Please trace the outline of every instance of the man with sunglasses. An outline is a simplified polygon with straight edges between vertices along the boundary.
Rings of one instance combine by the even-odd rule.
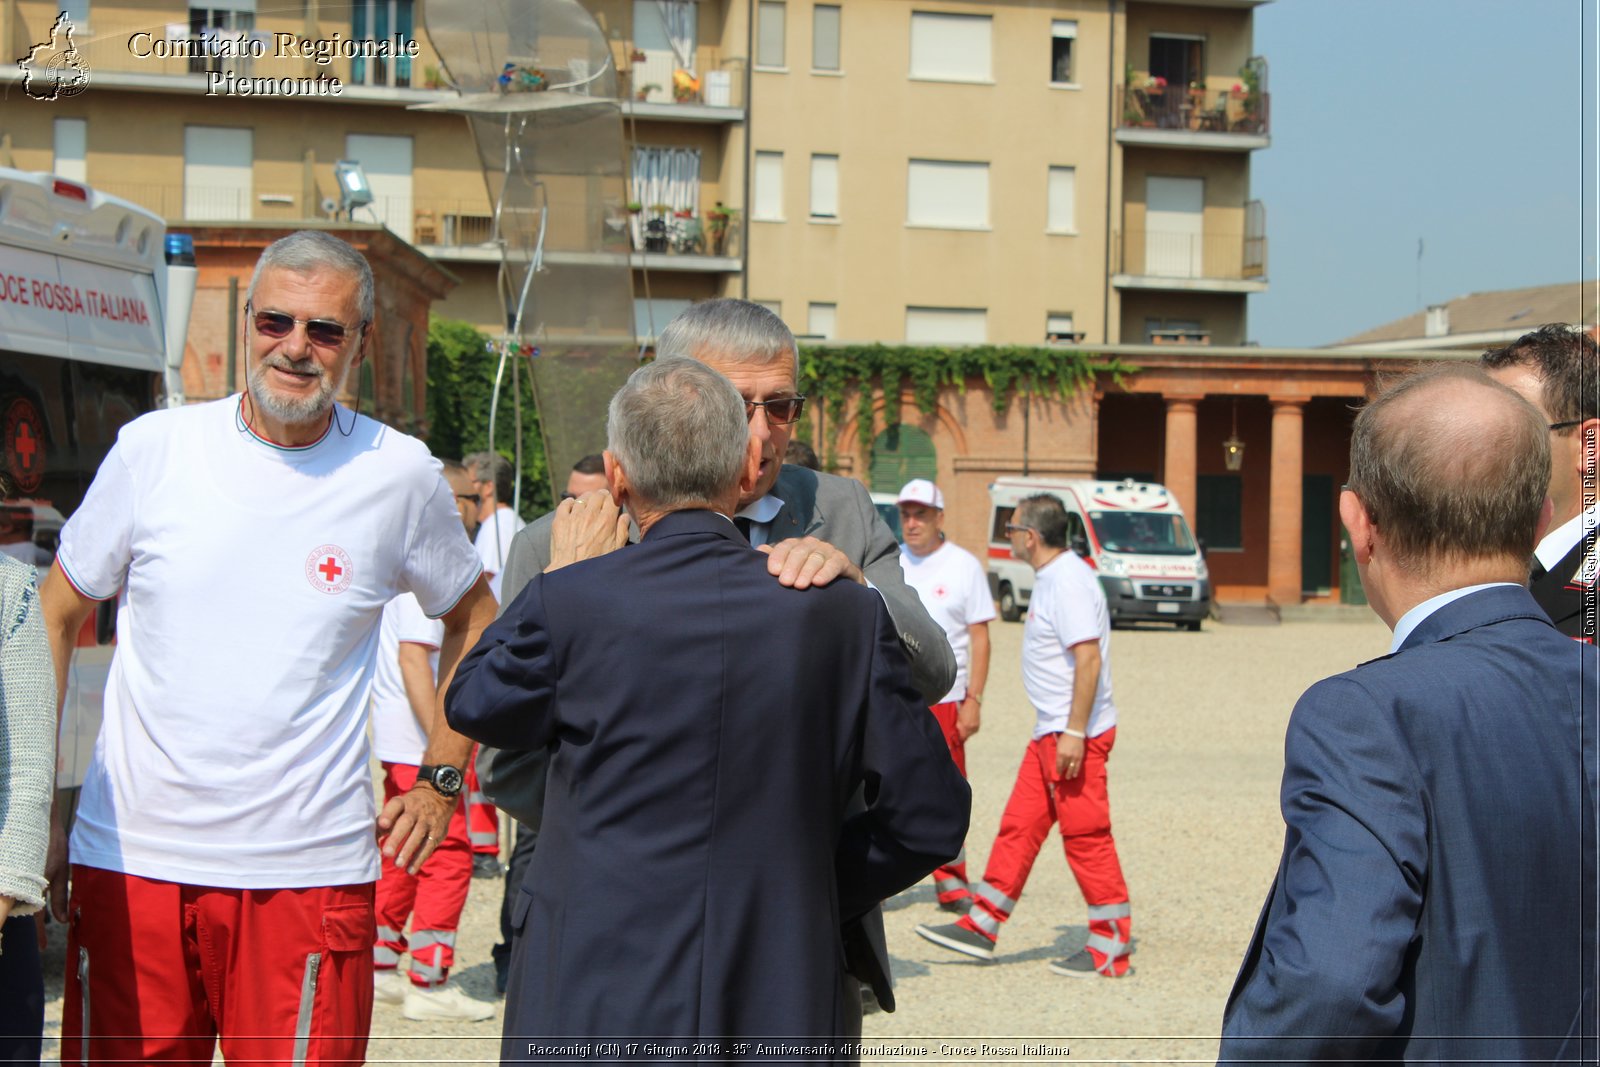
[[[259,259],[248,290],[244,323],[247,390],[221,401],[148,414],[124,427],[62,537],[42,598],[62,691],[76,635],[99,601],[118,598],[119,633],[106,691],[102,733],[86,778],[71,840],[72,898],[67,902],[66,842],[52,835],[51,910],[70,925],[62,1052],[67,1061],[209,1062],[218,1039],[228,1061],[361,1061],[370,1027],[373,986],[374,883],[379,873],[366,725],[379,622],[385,604],[409,590],[428,616],[442,619],[441,683],[495,612],[482,569],[462,526],[457,497],[422,443],[347,410],[334,400],[372,343],[373,278],[364,256],[329,233],[298,232],[271,244]],[[470,743],[445,729],[432,734],[415,787],[387,802],[377,820],[383,861],[417,869],[446,834]]]
[[[1484,353],[1480,363],[1494,379],[1512,388],[1544,415],[1550,434],[1552,467],[1548,493],[1555,508],[1550,530],[1536,547],[1530,577],[1531,594],[1564,635],[1595,644],[1600,611],[1595,582],[1600,574],[1600,547],[1597,543],[1600,507],[1597,503],[1597,453],[1600,449],[1600,344],[1580,326],[1550,324],[1528,333],[1510,345]]]
[[[734,522],[751,543],[769,553],[768,570],[781,584],[798,589],[824,585],[841,578],[869,585],[880,592],[911,665],[914,683],[930,706],[952,687],[956,674],[954,655],[945,636],[907,584],[899,560],[899,545],[860,482],[783,463],[786,448],[806,402],[798,390],[798,349],[792,333],[778,316],[757,304],[737,299],[716,299],[695,304],[669,322],[656,342],[657,360],[696,359],[730,379],[745,401],[750,436],[760,447],[756,483],[740,496]],[[552,514],[530,524],[513,542],[503,592],[509,606],[533,576],[609,550],[617,537],[618,512],[616,506],[576,507],[583,501],[563,501]],[[843,933],[854,971],[869,984],[880,1006],[893,1011],[892,984],[880,912],[875,909]]]

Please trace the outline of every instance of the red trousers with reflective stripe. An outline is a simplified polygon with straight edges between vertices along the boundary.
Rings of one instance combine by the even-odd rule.
[[[184,1063],[210,1065],[219,1035],[223,1055],[229,1063],[358,1064],[364,1062],[372,1010],[373,885],[366,884],[300,889],[254,890],[191,886],[76,865],[73,869],[61,1054],[61,1062]]]
[[[1084,765],[1076,777],[1062,781],[1056,771],[1057,734],[1033,740],[1026,750],[982,880],[1011,900],[1018,901],[1052,823],[1059,824],[1066,858],[1088,906],[1127,903],[1129,897],[1111,830],[1106,763],[1117,733],[1114,728],[1086,741]],[[1090,920],[1089,931],[1130,943],[1131,919]],[[1002,922],[1010,915],[979,896],[976,903]]]
[[[469,841],[464,806],[458,797],[448,825],[446,836],[415,876],[386,858],[376,890],[377,937],[374,961],[379,968],[393,968],[409,945],[403,931],[409,917],[412,921],[412,980],[422,979],[421,984],[433,985],[443,983],[453,962],[453,942],[472,879],[472,849]],[[409,790],[416,782],[418,766],[384,762],[384,803]],[[438,934],[448,934],[452,940],[434,940]],[[384,928],[395,932],[393,937],[384,937]]]
[[[963,741],[957,728],[957,720],[960,702],[948,702],[931,706],[930,710],[939,726],[955,764],[965,778],[966,772]],[[935,869],[932,875],[935,884],[937,897],[940,902],[964,900],[970,895],[965,887],[967,882],[967,866],[963,859],[961,862],[943,865]],[[940,889],[940,884],[947,880],[957,880],[963,885],[960,891]]]
[[[467,805],[467,829],[472,854],[498,856],[500,845],[498,809],[483,796],[476,768],[479,748],[475,745],[465,770],[465,790]]]

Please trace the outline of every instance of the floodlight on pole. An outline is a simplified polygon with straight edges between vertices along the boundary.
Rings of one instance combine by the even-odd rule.
[[[349,218],[354,208],[371,204],[374,198],[370,184],[359,161],[339,160],[334,164],[334,171],[340,194],[340,209]]]

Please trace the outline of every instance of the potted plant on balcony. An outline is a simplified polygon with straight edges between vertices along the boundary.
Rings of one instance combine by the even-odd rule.
[[[660,90],[661,86],[656,83],[647,83],[637,88],[635,92],[635,100],[644,103],[652,92]]]
[[[668,216],[671,210],[668,205],[659,203],[651,206],[651,217],[645,221],[644,229],[645,251],[649,253],[663,253],[667,252],[668,236]]]
[[[694,103],[699,101],[700,95],[700,80],[686,70],[679,69],[674,71],[673,78],[673,93],[676,103]]]
[[[733,213],[718,200],[712,209],[706,212],[705,230],[710,240],[710,254],[716,256],[726,255],[727,238]]]

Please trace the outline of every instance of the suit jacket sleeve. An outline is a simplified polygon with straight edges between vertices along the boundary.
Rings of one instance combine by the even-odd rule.
[[[500,611],[503,616],[520,593],[534,577],[542,573],[549,564],[551,533],[554,512],[550,512],[518,531],[511,543],[501,584],[501,601]]]
[[[852,479],[847,481],[853,488],[852,506],[860,513],[865,547],[858,565],[866,578],[882,595],[899,637],[911,659],[912,679],[927,706],[940,701],[953,686],[956,674],[954,654],[942,629],[928,614],[915,591],[906,583],[900,561],[900,550],[891,530],[878,514],[865,487]]]
[[[556,666],[545,616],[542,583],[532,581],[482,636],[459,664],[445,699],[446,720],[453,729],[481,743],[506,750],[543,749],[553,737]]]
[[[842,919],[848,921],[913,884],[942,863],[952,860],[962,848],[970,816],[970,792],[920,694],[912,686],[902,649],[887,613],[879,609],[862,746],[862,764],[866,809],[846,819],[836,851],[836,870]]]
[[[1280,867],[1224,1013],[1220,1059],[1307,1063],[1371,1058],[1385,1038],[1398,1030],[1407,1008],[1399,977],[1420,914],[1427,873],[1427,827],[1417,772],[1387,704],[1351,678],[1333,678],[1312,687],[1297,704],[1288,727],[1281,801],[1287,832]]]

